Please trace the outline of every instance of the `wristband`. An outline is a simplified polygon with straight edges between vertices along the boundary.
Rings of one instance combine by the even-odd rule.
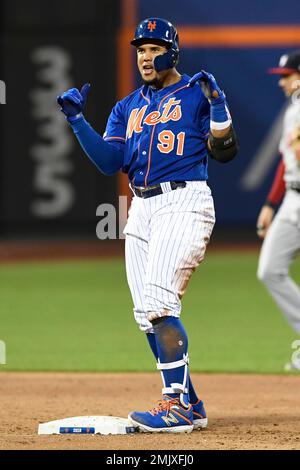
[[[267,199],[264,204],[264,206],[266,206],[272,208],[274,210],[276,210],[278,206],[278,204],[276,204]]]
[[[232,122],[230,114],[225,99],[220,97],[211,101],[210,116],[210,129],[221,130],[225,129],[230,126],[231,122]]]

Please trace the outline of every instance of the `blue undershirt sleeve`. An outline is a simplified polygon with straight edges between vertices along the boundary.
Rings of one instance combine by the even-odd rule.
[[[112,175],[118,172],[123,167],[124,152],[123,148],[125,143],[119,142],[113,142],[115,143],[106,142],[92,127],[82,116],[75,121],[69,123],[71,126],[76,137],[85,153],[101,172],[107,175]]]
[[[199,104],[197,112],[197,119],[199,124],[199,128],[202,135],[206,138],[207,138],[210,130],[210,105],[207,99],[203,99]]]

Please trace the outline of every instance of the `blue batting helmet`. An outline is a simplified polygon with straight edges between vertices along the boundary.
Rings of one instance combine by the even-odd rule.
[[[149,40],[162,41],[166,46],[169,49],[167,53],[157,57],[155,60],[155,67],[157,71],[163,70],[167,68],[171,68],[177,65],[179,53],[179,37],[176,28],[168,21],[161,18],[152,17],[144,20],[137,26],[134,37],[131,44],[137,47],[145,42],[145,40]]]
[[[137,46],[146,39],[152,40],[150,39],[160,40],[166,43],[171,47],[179,51],[179,40],[177,31],[175,27],[168,21],[163,18],[148,18],[144,20],[138,25],[136,29],[134,38],[131,42],[131,44]]]

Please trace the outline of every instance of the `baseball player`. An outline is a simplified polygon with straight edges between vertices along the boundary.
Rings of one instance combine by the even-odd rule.
[[[300,249],[300,50],[281,56],[278,68],[270,69],[270,73],[280,74],[279,85],[290,102],[285,113],[279,149],[282,156],[280,160],[274,181],[266,201],[261,210],[257,222],[257,230],[258,236],[264,239],[260,255],[258,269],[258,277],[265,285],[295,331],[300,336],[300,287],[289,277],[289,268],[293,260]],[[280,208],[274,218],[275,211],[281,202]]]
[[[177,30],[170,22],[160,18],[149,18],[139,23],[131,44],[136,48],[138,69],[144,85],[115,105],[109,117],[103,138],[91,127],[82,114],[90,85],[84,85],[80,92],[76,89],[69,90],[58,97],[58,101],[84,151],[101,172],[110,175],[120,170],[128,174],[130,187],[134,195],[124,231],[126,235],[125,252],[127,277],[133,300],[135,318],[141,330],[145,332],[163,380],[162,399],[151,411],[130,413],[129,419],[144,432],[190,432],[194,429],[206,427],[207,419],[203,403],[196,394],[189,375],[188,362],[188,337],[180,319],[182,297],[192,274],[203,258],[215,221],[214,207],[211,192],[206,182],[208,157],[224,162],[231,160],[237,152],[237,143],[225,97],[212,74],[202,71],[191,77],[180,74],[176,68],[179,57],[179,43]]]

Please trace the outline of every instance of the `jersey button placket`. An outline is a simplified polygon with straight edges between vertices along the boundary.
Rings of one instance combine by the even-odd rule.
[[[149,112],[151,109],[151,112],[156,111],[158,111],[161,99],[157,94],[152,98],[151,102],[151,106],[149,108]],[[146,126],[148,127],[149,137],[148,148],[148,152],[145,152],[145,156],[146,154],[148,159],[149,157],[151,142],[151,138],[155,132],[153,128],[157,127],[156,126],[155,124],[152,126]],[[144,184],[147,185],[147,181],[146,180],[148,179],[150,171],[150,166],[147,170]]]

